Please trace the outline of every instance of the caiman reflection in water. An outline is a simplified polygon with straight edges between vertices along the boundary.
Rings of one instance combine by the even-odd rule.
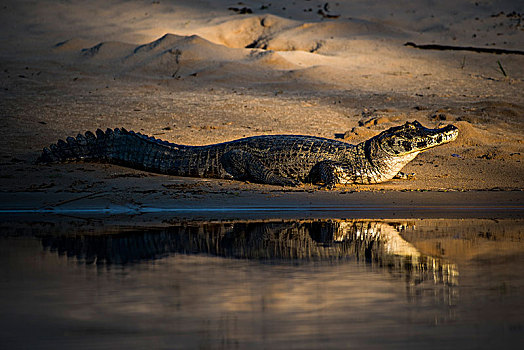
[[[455,265],[444,260],[423,254],[401,236],[401,232],[410,224],[406,222],[390,222],[363,220],[313,220],[309,221],[266,221],[196,222],[175,223],[167,227],[143,230],[128,230],[124,232],[106,234],[48,235],[42,237],[42,242],[45,249],[76,258],[87,264],[107,265],[135,263],[145,260],[159,259],[175,253],[190,254],[203,254],[242,259],[259,259],[276,262],[287,261],[297,263],[304,261],[338,262],[343,261],[351,261],[364,262],[375,267],[387,269],[394,273],[399,273],[411,283],[432,280],[437,283],[456,284],[458,272]]]

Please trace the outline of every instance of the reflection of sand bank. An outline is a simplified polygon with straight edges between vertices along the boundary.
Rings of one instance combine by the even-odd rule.
[[[413,223],[417,228],[408,227],[402,233],[403,237],[417,247],[419,251],[432,256],[447,259],[459,263],[474,261],[481,261],[496,258],[504,259],[522,253],[524,249],[524,224],[523,220],[518,220],[444,219],[438,220],[414,220]]]

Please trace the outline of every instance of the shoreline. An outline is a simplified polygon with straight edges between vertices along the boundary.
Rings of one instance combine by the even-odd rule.
[[[128,199],[120,198],[116,201],[112,192],[83,194],[75,193],[56,193],[4,192],[0,193],[0,222],[15,217],[28,220],[33,217],[74,216],[99,218],[120,216],[127,217],[131,221],[165,220],[171,218],[229,219],[242,218],[260,219],[279,218],[295,219],[306,218],[490,218],[511,218],[520,219],[524,217],[524,191],[483,191],[449,192],[426,191],[422,192],[385,191],[377,192],[311,191],[261,190],[245,190],[241,192],[231,192],[222,187],[196,194],[186,193],[175,198],[170,194],[153,192],[145,193],[130,193]]]

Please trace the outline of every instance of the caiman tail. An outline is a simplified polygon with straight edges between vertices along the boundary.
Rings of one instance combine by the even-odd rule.
[[[61,140],[43,149],[41,156],[37,159],[38,163],[62,162],[72,160],[99,161],[128,166],[139,169],[161,173],[173,173],[173,169],[179,169],[183,173],[182,169],[187,169],[187,149],[192,147],[173,144],[124,129],[115,128],[114,130],[108,129],[104,132],[98,128],[95,135],[89,131],[84,134],[78,134],[76,138],[68,137],[65,141]]]

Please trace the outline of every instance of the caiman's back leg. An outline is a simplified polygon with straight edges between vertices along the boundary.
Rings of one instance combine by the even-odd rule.
[[[328,161],[322,161],[316,164],[312,169],[308,177],[308,181],[312,183],[323,183],[322,188],[331,189],[335,188],[338,183],[340,183],[340,180],[337,175],[337,163],[332,161],[326,160]]]
[[[221,161],[223,167],[234,179],[241,180],[249,180],[260,183],[284,186],[297,186],[301,183],[297,180],[291,179],[279,176],[270,171],[263,163],[247,151],[235,149],[227,152],[222,156]]]

